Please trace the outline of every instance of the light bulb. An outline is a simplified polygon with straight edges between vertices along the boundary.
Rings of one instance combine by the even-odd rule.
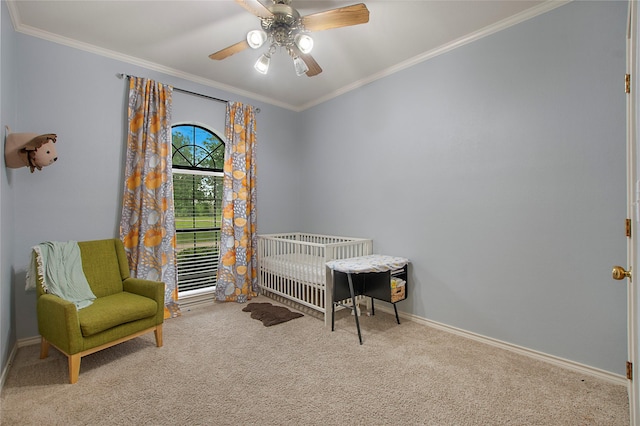
[[[301,52],[306,54],[311,52],[314,43],[312,38],[308,35],[302,33],[295,36],[295,43],[300,50]]]
[[[265,32],[261,30],[253,30],[247,33],[247,42],[251,48],[256,49],[262,46],[266,40],[267,36]]]
[[[295,57],[293,61],[294,61],[294,67],[297,75],[300,76],[304,74],[309,70],[308,67],[304,61],[299,57]]]
[[[263,56],[262,54],[256,63],[255,62],[254,68],[259,72],[263,74],[267,74],[269,68],[270,60],[270,56],[267,54],[263,54]]]

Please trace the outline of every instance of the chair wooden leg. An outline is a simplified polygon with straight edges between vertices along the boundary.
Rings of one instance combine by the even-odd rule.
[[[44,359],[48,357],[49,346],[49,342],[43,337],[41,337],[41,338],[40,359]]]
[[[154,331],[156,342],[157,347],[162,347],[163,345],[162,325],[162,324],[158,325],[157,324],[155,331]]]
[[[80,369],[81,359],[81,355],[82,354],[78,353],[73,355],[68,355],[69,372],[70,384],[75,384],[78,380]]]

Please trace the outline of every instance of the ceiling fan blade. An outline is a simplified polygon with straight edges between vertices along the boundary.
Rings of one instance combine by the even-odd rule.
[[[319,31],[336,28],[367,23],[369,20],[369,11],[363,3],[316,13],[305,16],[301,18],[303,24],[306,29],[310,31]]]
[[[269,10],[261,3],[257,0],[235,0],[237,3],[251,13],[261,18],[267,18],[273,16],[273,13]]]
[[[293,53],[299,57],[304,61],[308,68],[306,74],[308,77],[312,77],[321,73],[323,70],[311,55],[302,53],[295,45],[291,48]]]
[[[307,77],[312,77],[317,75],[321,73],[323,71],[322,69],[312,56],[308,54],[304,54],[300,57],[307,65],[309,69],[306,73]]]
[[[208,58],[215,60],[220,60],[224,59],[249,47],[249,46],[246,40],[244,40],[239,42],[221,50],[211,54]]]

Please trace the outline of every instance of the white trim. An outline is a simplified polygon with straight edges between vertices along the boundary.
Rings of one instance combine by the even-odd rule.
[[[6,363],[3,367],[1,376],[0,377],[0,395],[4,387],[4,385],[10,368],[17,352],[18,345],[16,343],[9,355],[8,359]]]
[[[638,221],[635,212],[639,201],[635,194],[636,190],[637,168],[636,113],[637,93],[636,84],[639,80],[636,75],[637,63],[636,51],[637,47],[637,6],[635,1],[630,1],[628,9],[626,56],[626,71],[631,77],[631,90],[626,96],[626,181],[627,203],[627,218],[632,222],[632,230],[630,238],[627,238],[627,268],[635,274],[637,270],[636,244],[638,243],[637,230]],[[638,341],[636,324],[637,318],[637,284],[632,279],[624,280],[627,286],[627,360],[633,363],[632,380],[628,380],[628,386],[630,421],[630,425],[636,425],[638,420],[638,383],[639,375],[637,369],[639,364],[637,350]]]
[[[510,27],[569,3],[574,0],[548,0],[534,7],[436,48],[366,78],[353,83],[326,95],[316,100],[300,106],[296,106],[277,101],[257,94],[158,64],[68,38],[22,24],[13,1],[6,1],[14,29],[18,32],[124,62],[200,84],[243,96],[296,112],[300,112],[348,92],[412,66]]]
[[[358,88],[430,59],[503,30],[569,3],[574,0],[547,0],[539,5],[529,9],[498,22],[471,33],[445,44],[381,71],[366,78],[355,82],[336,91],[326,95],[316,100],[303,105],[295,110],[302,111],[327,101],[331,99]]]
[[[33,345],[40,344],[41,342],[41,336],[35,336],[31,337],[22,339],[19,339],[17,343],[17,348],[20,348]]]
[[[219,172],[203,170],[194,170],[186,169],[172,168],[172,174],[192,175],[203,176],[214,176],[221,177],[225,176],[223,172]]]
[[[601,379],[619,385],[627,386],[628,381],[624,376],[583,364],[563,358],[541,352],[485,336],[472,332],[407,313],[398,311],[399,316],[405,319],[412,321],[482,343],[512,352],[527,356],[556,366]],[[394,311],[390,308],[386,306],[378,307],[376,304],[376,309],[394,315]]]
[[[458,328],[399,311],[399,316],[406,320],[414,321],[420,324],[464,337],[469,339],[533,358],[556,366],[601,379],[616,384],[626,386],[628,382],[626,377],[593,367],[555,356],[491,338]],[[14,358],[18,348],[40,343],[40,336],[30,338],[22,339],[15,345],[3,370],[0,382],[0,392],[3,387],[10,366]],[[183,299],[178,301],[181,309],[188,309],[195,306],[215,303],[214,293],[212,292]],[[381,305],[376,309],[393,315],[392,309]]]
[[[1,376],[0,377],[0,394],[2,391],[10,368],[17,353],[18,349],[27,346],[38,344],[42,341],[40,336],[36,336],[32,337],[18,340],[14,345],[9,355],[8,359],[6,363],[3,367]]]
[[[195,297],[199,297],[205,295],[213,295],[215,292],[215,286],[216,285],[212,286],[191,290],[179,292],[179,300],[188,300]]]
[[[20,19],[18,11],[14,5],[18,0],[6,1],[6,2],[15,31],[63,45],[88,52],[152,70],[193,82],[257,100],[287,109],[294,109],[291,105],[276,101],[266,97],[231,86],[208,79],[184,72],[152,62],[93,45],[45,31],[23,24]]]

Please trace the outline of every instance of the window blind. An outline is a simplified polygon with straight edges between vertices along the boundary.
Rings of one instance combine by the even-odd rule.
[[[173,169],[174,199],[176,222],[178,277],[178,288],[180,293],[209,288],[215,286],[220,249],[221,200],[223,179],[221,172]]]

